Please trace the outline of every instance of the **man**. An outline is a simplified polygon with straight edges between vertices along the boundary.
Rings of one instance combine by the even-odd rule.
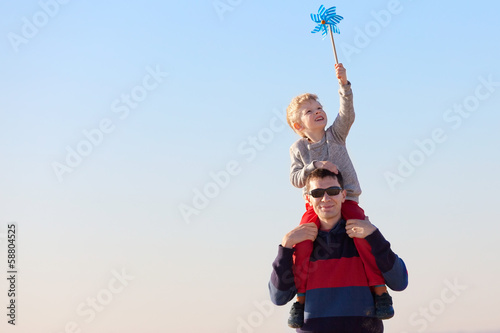
[[[273,264],[273,270],[269,284],[271,300],[277,305],[284,305],[294,298],[296,291],[294,280],[293,259],[294,245],[306,240],[314,241],[313,251],[309,261],[309,273],[306,294],[304,325],[296,332],[353,333],[383,333],[383,322],[374,316],[374,303],[364,268],[353,238],[365,239],[364,243],[369,247],[388,287],[396,291],[404,290],[409,282],[405,263],[391,250],[389,243],[368,219],[343,221],[341,214],[341,207],[346,197],[341,174],[337,174],[325,169],[316,169],[307,177],[306,184],[309,202],[318,216],[320,224],[320,230],[312,223],[299,225],[284,236],[278,250],[278,254]]]

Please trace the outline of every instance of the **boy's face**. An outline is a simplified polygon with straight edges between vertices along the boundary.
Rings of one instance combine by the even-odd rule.
[[[310,100],[303,103],[302,104],[299,110],[300,118],[302,125],[302,131],[311,131],[320,129],[324,129],[327,123],[327,117],[325,112],[319,102],[312,100]]]

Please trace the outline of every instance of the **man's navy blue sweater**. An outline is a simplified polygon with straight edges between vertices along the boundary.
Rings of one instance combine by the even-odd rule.
[[[308,283],[306,288],[305,321],[303,327],[296,332],[337,333],[383,333],[383,326],[382,321],[374,317],[374,303],[363,265],[353,240],[345,232],[345,221],[341,220],[330,232],[319,231],[313,246],[313,251],[310,258]],[[390,244],[378,230],[365,238],[371,247],[371,251],[388,287],[393,290],[398,291],[404,290],[408,283],[408,276],[405,264],[390,248]],[[277,305],[284,305],[294,298],[296,291],[293,272],[293,249],[284,248],[280,244],[277,256],[273,264],[273,270],[269,284],[271,300]]]

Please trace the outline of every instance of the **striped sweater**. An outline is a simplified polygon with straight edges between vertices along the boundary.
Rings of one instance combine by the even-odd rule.
[[[341,220],[330,232],[320,231],[314,243],[313,251],[310,260],[308,284],[306,290],[305,320],[304,326],[296,332],[346,333],[383,333],[383,326],[382,321],[374,317],[374,304],[362,262],[357,251],[353,240],[345,233],[345,221]],[[396,291],[404,290],[408,282],[408,275],[404,262],[390,249],[390,244],[378,230],[365,238],[371,247],[372,253],[388,287]],[[284,305],[294,298],[296,291],[293,273],[293,255],[294,249],[285,248],[280,245],[277,257],[274,262],[269,288],[271,299],[275,305]]]

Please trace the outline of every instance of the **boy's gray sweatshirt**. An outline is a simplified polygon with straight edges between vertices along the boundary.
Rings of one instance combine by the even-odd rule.
[[[346,144],[346,139],[355,118],[355,114],[353,106],[353,98],[350,81],[348,84],[341,86],[339,90],[340,98],[340,107],[339,112],[333,124],[325,130],[325,134],[320,142],[314,143],[310,143],[305,137],[298,140],[290,147],[291,165],[290,177],[292,184],[296,187],[305,189],[305,179],[315,168],[313,163],[316,161],[329,161],[335,164],[342,174],[344,181],[344,187],[347,192],[347,199],[359,202],[359,197],[361,193],[360,185],[353,165],[347,151]]]

